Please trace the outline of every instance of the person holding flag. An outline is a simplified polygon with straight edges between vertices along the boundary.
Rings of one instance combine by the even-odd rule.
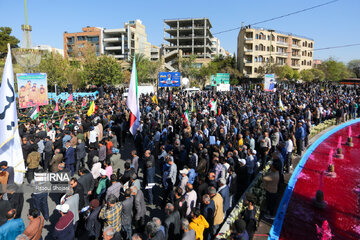
[[[158,104],[158,100],[156,94],[154,94],[152,98],[152,102],[156,104],[157,106]]]
[[[56,105],[53,113],[51,118],[53,118],[53,117],[55,113],[59,113],[59,106],[57,101],[56,104]]]
[[[133,136],[135,136],[137,130],[140,125],[140,115],[141,117],[139,104],[138,85],[137,77],[136,60],[134,55],[134,57],[132,69],[130,83],[127,101],[127,105],[130,110],[130,131]]]
[[[64,106],[68,106],[66,105],[73,103],[74,101],[71,93],[66,101]]]
[[[95,113],[95,105],[94,100],[92,101],[87,113],[87,116],[90,116]]]
[[[86,97],[83,98],[82,107],[81,105],[82,110],[84,110],[86,106]]]
[[[0,90],[0,159],[7,159],[8,165],[14,168],[14,183],[22,185],[25,171],[25,166],[21,144],[18,126],[18,120],[16,103],[16,99],[14,87],[14,74],[13,70],[11,52],[10,46],[8,43],[8,51],[4,68]],[[33,111],[38,111],[38,106],[37,108]]]
[[[37,119],[39,115],[40,112],[39,105],[37,105],[33,107],[27,114],[27,116],[33,120]]]

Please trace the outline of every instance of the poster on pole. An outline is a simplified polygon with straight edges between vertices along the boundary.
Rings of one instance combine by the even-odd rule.
[[[179,72],[159,72],[159,87],[180,87],[181,85],[181,73]]]
[[[275,74],[265,74],[264,85],[264,90],[267,91],[275,91]]]
[[[47,77],[47,73],[20,73],[16,74],[17,78],[19,105],[20,108],[27,108],[32,107],[38,105],[40,106],[48,104],[48,100]]]

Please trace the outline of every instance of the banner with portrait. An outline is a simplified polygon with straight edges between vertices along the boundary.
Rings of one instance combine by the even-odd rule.
[[[275,74],[265,74],[264,85],[264,90],[267,91],[276,91],[275,86],[276,83],[275,78]]]
[[[48,104],[48,100],[47,77],[47,73],[18,73],[17,76],[18,93],[19,101],[19,108],[27,108],[32,107],[38,105],[40,106]]]

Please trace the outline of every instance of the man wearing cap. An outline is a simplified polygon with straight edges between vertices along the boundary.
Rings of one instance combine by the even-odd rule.
[[[74,215],[70,210],[69,212],[69,206],[68,204],[64,204],[62,205],[57,205],[56,208],[60,213],[61,215],[60,219],[58,221],[55,226],[55,229],[52,235],[54,239],[61,240],[73,240],[75,236],[75,233],[73,225]]]
[[[98,219],[98,216],[101,209],[101,205],[100,207],[99,202],[97,199],[93,199],[90,203],[89,210],[89,214],[87,218],[86,217],[85,228],[86,230],[90,239],[99,239],[101,232],[101,224]]]
[[[189,180],[188,173],[188,169],[184,168],[183,170],[180,170],[180,174],[179,179],[180,177],[181,181],[179,185],[179,186],[183,191],[183,192],[187,191],[185,190],[186,184],[187,184]]]
[[[98,186],[96,190],[96,195],[98,200],[102,200],[102,197],[104,197],[106,192],[106,190],[109,180],[107,176],[106,171],[105,169],[100,169],[99,171],[101,179],[99,181]]]

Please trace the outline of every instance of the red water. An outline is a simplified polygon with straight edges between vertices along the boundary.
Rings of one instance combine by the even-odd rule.
[[[319,145],[310,156],[299,176],[289,203],[280,235],[280,239],[299,239],[303,240],[308,239],[318,239],[316,229],[316,225],[321,226],[324,220],[328,221],[334,240],[343,239],[360,239],[360,138],[356,137],[360,135],[360,123],[351,125],[352,131],[354,147],[345,146],[349,127],[344,128],[333,134]],[[321,171],[327,170],[330,149],[332,148],[336,151],[338,136],[342,136],[342,146],[344,159],[333,158],[336,174],[336,178],[331,178],[324,175],[321,185],[320,174]],[[324,199],[327,203],[326,209],[318,209],[312,206],[312,201],[316,192],[321,186],[324,193]]]

